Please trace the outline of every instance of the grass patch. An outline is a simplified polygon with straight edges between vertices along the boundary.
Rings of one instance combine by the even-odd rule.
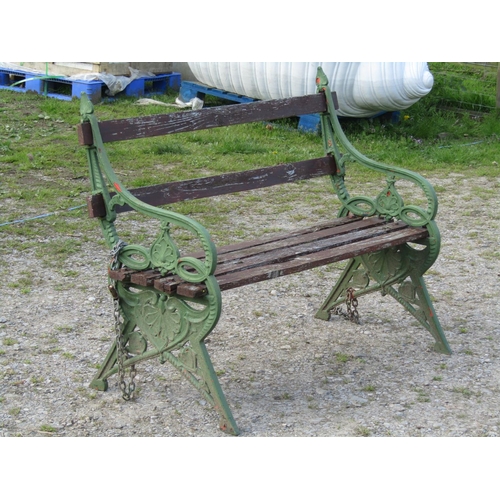
[[[370,429],[364,426],[358,426],[355,430],[355,435],[361,437],[368,437],[372,434],[371,433]]]
[[[103,241],[95,220],[88,219],[85,208],[81,208],[90,189],[85,152],[78,144],[75,128],[79,121],[79,100],[63,101],[42,96],[0,90],[0,203],[3,209],[0,214],[0,248],[3,254],[33,251],[43,264],[68,277],[76,277],[76,272],[64,268],[63,263],[78,254],[86,241],[102,247]],[[431,92],[402,113],[402,119],[396,124],[383,117],[371,119],[342,119],[342,125],[348,138],[359,151],[375,160],[412,169],[424,175],[447,176],[451,173],[464,175],[463,182],[480,175],[493,182],[498,177],[500,122],[496,111],[485,112],[488,103],[477,103],[467,97],[463,102],[475,102],[470,108],[451,109],[444,92],[448,88],[456,95],[456,81],[451,82],[452,63],[431,63],[435,84]],[[274,126],[258,123],[166,136],[161,138],[111,143],[107,147],[111,162],[119,176],[127,186],[134,187],[261,167],[322,156],[324,151],[320,139],[316,134],[297,132],[292,121]],[[174,205],[172,209],[193,217],[207,227],[218,245],[255,236],[254,227],[263,233],[283,230],[283,225],[314,224],[338,210],[339,205],[328,179],[315,179],[307,183],[210,199],[196,200]],[[94,106],[98,119],[104,120],[171,112],[163,107],[135,106],[136,98],[123,97]],[[348,163],[346,178],[351,194],[378,195],[385,182],[378,174]],[[489,77],[459,66],[464,78],[476,79],[476,86],[464,85],[468,94],[492,92]],[[131,243],[140,243],[148,238],[148,226],[138,223],[124,226],[127,232],[122,237]],[[8,285],[29,294],[33,285],[27,276],[21,276]],[[495,199],[498,183],[484,192],[475,192],[477,196]],[[178,95],[175,91],[156,98],[166,103],[173,103]],[[498,250],[485,250],[487,259],[498,259]],[[250,217],[252,224],[240,223],[240,216]],[[446,193],[446,187],[436,186],[438,193]],[[479,104],[483,106],[480,117],[476,117]],[[209,99],[206,105],[220,104]]]
[[[336,353],[335,356],[336,361],[340,363],[345,363],[352,359],[352,356],[347,354],[341,353]]]
[[[39,430],[44,433],[56,433],[57,431],[57,429],[50,425],[44,424],[40,426]]]
[[[417,397],[417,401],[423,403],[430,402],[430,398],[428,394],[422,389],[416,389]]]
[[[452,389],[452,392],[460,394],[467,398],[470,398],[473,394],[474,396],[474,392],[469,389],[465,387],[456,387]]]

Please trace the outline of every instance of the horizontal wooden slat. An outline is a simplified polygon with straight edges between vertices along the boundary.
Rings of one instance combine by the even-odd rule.
[[[283,118],[318,113],[326,111],[326,101],[323,93],[264,101],[260,101],[207,108],[196,111],[188,111],[166,114],[148,115],[150,116],[104,121],[98,123],[103,143],[125,140],[159,136],[174,133],[187,132],[258,121],[266,121]],[[93,145],[92,133],[89,122],[78,125],[78,136],[80,145]],[[332,94],[336,108],[338,107],[335,93]]]
[[[155,280],[159,279],[162,277],[160,272],[155,270],[145,270],[147,271],[138,272],[131,274],[130,279],[131,283],[136,284],[143,286],[153,286]]]
[[[260,247],[258,252],[241,251],[235,254],[233,258],[217,265],[216,276],[252,268],[265,266],[269,264],[280,263],[321,252],[326,250],[351,244],[355,242],[371,240],[379,236],[401,230],[401,223],[394,222],[385,224],[379,218],[380,224],[366,225],[371,220],[358,222],[365,225],[353,228],[349,231],[340,231],[342,227],[335,230],[326,230],[316,234],[314,239],[297,237],[287,240],[284,246],[268,245]]]
[[[338,220],[343,224],[332,224],[331,227],[317,226],[322,228],[317,231],[313,228],[280,235],[265,241],[255,240],[237,248],[235,244],[218,249],[218,264],[215,275],[221,290],[225,290],[299,272],[368,253],[414,241],[418,241],[429,236],[425,228],[409,227],[400,222],[387,222],[375,217],[364,219],[346,217]],[[127,281],[145,286],[154,286],[161,291],[192,297],[201,296],[207,292],[204,284],[195,285],[182,282],[176,275],[158,279],[158,273],[152,271],[138,272],[120,271],[109,272],[112,279]]]
[[[326,175],[333,175],[336,170],[335,158],[329,156],[256,169],[182,181],[178,181],[139,188],[131,189],[130,192],[140,200],[153,206],[159,206],[189,200],[197,199],[262,188],[284,183],[293,182]],[[106,212],[102,195],[97,194],[89,197],[88,205],[93,208],[89,212],[90,216],[104,216]],[[127,205],[121,206],[117,205],[115,209],[117,213],[133,210]]]
[[[258,247],[262,245],[270,243],[274,241],[283,241],[284,245],[288,239],[293,237],[310,233],[312,235],[319,231],[346,225],[358,221],[363,220],[359,217],[353,217],[349,216],[334,219],[311,227],[299,229],[288,233],[278,233],[262,238],[240,242],[224,246],[217,249],[218,259],[220,261],[226,260],[225,255],[231,252],[248,248]],[[198,258],[203,257],[202,253],[192,254]]]
[[[227,262],[239,262],[243,268],[246,261],[256,255],[260,261],[265,259],[267,254],[273,253],[277,250],[284,249],[288,252],[299,252],[301,246],[312,244],[323,247],[328,246],[328,242],[323,242],[323,240],[329,241],[333,238],[342,243],[342,235],[354,238],[356,234],[361,234],[361,232],[370,229],[382,227],[382,231],[389,231],[393,228],[400,227],[398,223],[392,226],[388,226],[384,219],[374,217],[365,219],[355,219],[346,217],[343,224],[336,224],[316,230],[306,229],[292,233],[277,235],[264,241],[262,240],[255,240],[232,250],[227,247],[222,247],[218,252],[218,272],[222,274],[223,264]],[[369,236],[370,233],[365,233]]]
[[[403,244],[408,242],[420,240],[429,235],[424,228],[412,228],[408,227],[401,230],[386,234],[379,235],[368,240],[358,241],[338,247],[300,256],[287,261],[252,268],[220,276],[217,280],[222,291],[245,285],[300,272],[317,267],[344,260],[368,253]]]

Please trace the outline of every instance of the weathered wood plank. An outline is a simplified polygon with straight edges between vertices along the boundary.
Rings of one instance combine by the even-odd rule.
[[[352,217],[348,216],[327,221],[327,222],[313,226],[285,233],[277,233],[267,237],[230,244],[217,249],[218,255],[218,259],[223,260],[222,256],[230,252],[255,247],[276,241],[285,240],[299,235],[312,234],[330,228],[346,225],[363,219],[356,217]],[[198,258],[203,257],[203,253],[200,252],[192,255]]]
[[[106,217],[106,206],[104,202],[104,199],[102,195],[89,195],[87,198],[87,206],[88,214],[90,218],[101,217]]]
[[[149,287],[154,285],[155,280],[160,279],[162,276],[160,272],[155,270],[145,270],[147,271],[137,272],[132,274],[130,279],[133,284]]]
[[[336,171],[336,163],[334,158],[329,156],[292,163],[284,164],[245,171],[235,172],[201,178],[178,181],[133,189],[129,191],[140,200],[153,206],[159,206],[178,202],[222,195],[267,187],[279,184],[299,181],[326,175],[333,175]],[[106,215],[104,200],[101,194],[96,194],[89,197],[88,203],[89,209],[89,216],[93,217]],[[118,214],[132,210],[128,205],[117,205],[115,209]],[[116,193],[112,192],[111,197]]]
[[[314,254],[339,247],[348,246],[356,242],[370,241],[391,233],[405,230],[406,226],[396,222],[384,223],[337,234],[332,234],[328,237],[322,237],[332,231],[321,232],[316,239],[309,239],[305,241],[299,237],[289,240],[280,246],[273,245],[261,247],[258,252],[240,252],[232,259],[217,265],[215,277],[255,267],[263,267],[269,264],[282,263],[304,256],[314,261]]]
[[[217,278],[221,290],[226,290],[295,273],[336,262],[352,258],[361,255],[410,242],[420,240],[428,236],[427,230],[420,228],[412,228],[408,227],[400,231],[381,235],[371,239],[352,243],[340,247],[328,249],[314,254],[303,255],[288,261],[263,266],[223,275]]]
[[[326,100],[323,93],[265,101],[260,101],[202,109],[197,111],[187,111],[174,113],[105,121],[98,123],[103,143],[150,137],[182,132],[186,132],[259,121],[266,121],[283,118],[318,113],[326,111]],[[89,123],[78,124],[78,137],[80,145],[92,145],[93,141]],[[332,92],[336,108],[338,107],[335,92]]]
[[[366,228],[296,247],[288,247],[286,238],[281,240],[282,248],[274,251],[255,254],[238,262],[230,261],[217,267],[215,275],[222,291],[299,272],[387,248],[419,240],[429,236],[425,228],[408,227],[399,222]],[[174,276],[161,277],[160,273],[153,270],[138,272],[123,268],[115,271],[109,271],[109,275],[113,279],[143,286],[153,286],[160,291],[170,294],[176,293],[191,298],[203,296],[206,292],[206,286],[202,284],[192,284],[183,282]],[[223,247],[221,255],[224,255]]]
[[[125,282],[129,282],[132,274],[136,272],[136,271],[131,270],[124,267],[123,268],[115,269],[108,269],[108,274],[109,278],[115,281]]]
[[[285,248],[288,251],[299,251],[301,245],[314,243],[319,246],[328,245],[332,238],[347,235],[358,235],[358,237],[369,236],[371,234],[360,232],[372,228],[379,228],[383,231],[395,230],[392,225],[389,229],[387,223],[384,219],[375,217],[358,220],[349,219],[349,223],[341,225],[337,225],[315,231],[306,230],[292,234],[285,234],[274,238],[262,243],[258,240],[253,240],[257,243],[253,245],[249,244],[235,250],[229,251],[224,247],[218,250],[218,269],[226,262],[237,261],[243,262],[244,260],[257,255],[264,259],[264,254]],[[344,241],[339,238],[339,242]],[[328,240],[323,242],[320,240]]]
[[[176,279],[176,277],[171,276],[167,276],[154,280],[154,288],[162,292],[166,293],[170,295],[175,293],[177,290],[177,288],[181,283],[180,279]]]

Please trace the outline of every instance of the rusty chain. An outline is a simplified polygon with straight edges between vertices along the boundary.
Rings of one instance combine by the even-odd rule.
[[[347,312],[342,311],[341,307],[336,307],[333,311],[333,313],[344,317],[345,319],[357,324],[360,324],[358,308],[358,300],[355,296],[355,291],[353,287],[349,287],[346,291],[346,297],[345,301]]]
[[[130,357],[123,342],[122,325],[122,320],[119,296],[116,287],[116,281],[108,286],[113,299],[115,324],[114,323],[115,333],[115,339],[117,351],[117,357],[119,381],[119,385],[122,392],[122,398],[127,401],[133,397],[136,386],[134,381],[136,374],[135,364],[131,365],[130,372],[130,383],[125,382],[125,374],[124,361]],[[119,264],[118,257],[120,252],[126,245],[123,241],[119,240],[111,252],[111,256],[110,269],[117,269]]]

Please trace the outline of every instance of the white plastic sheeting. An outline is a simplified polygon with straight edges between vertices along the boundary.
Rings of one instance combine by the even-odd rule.
[[[315,81],[317,67],[321,66],[328,78],[331,89],[337,92],[340,116],[361,117],[372,116],[380,112],[396,111],[406,109],[430,92],[433,85],[433,77],[426,62],[375,63],[349,62],[282,62],[278,63],[266,62],[261,63],[253,62],[188,62],[189,67],[200,83],[226,91],[262,100],[311,94],[316,92]]]

